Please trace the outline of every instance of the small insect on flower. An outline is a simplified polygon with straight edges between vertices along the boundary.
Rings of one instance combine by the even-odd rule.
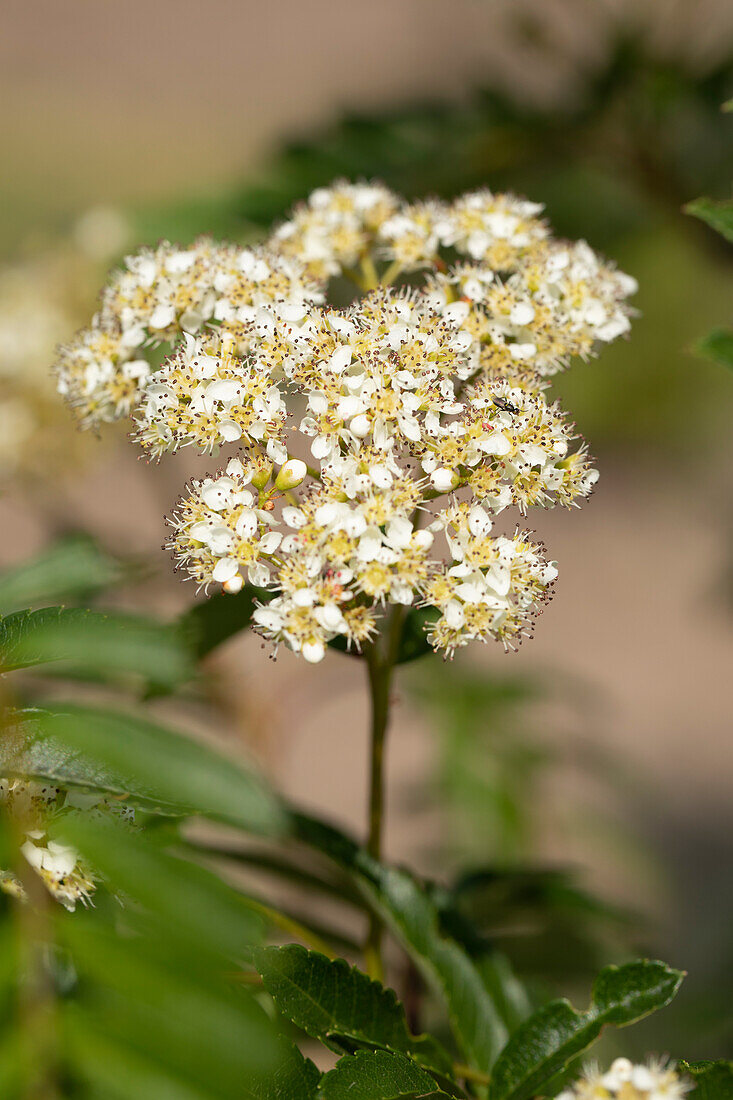
[[[169,520],[175,564],[206,591],[215,586],[233,596],[249,582],[270,596],[253,614],[255,631],[317,663],[335,638],[356,649],[371,640],[390,604],[433,608],[427,641],[448,656],[472,641],[498,640],[511,649],[530,633],[553,588],[557,567],[525,532],[494,532],[495,517],[508,508],[575,506],[590,495],[598,475],[566,414],[547,395],[551,377],[576,358],[587,359],[628,329],[634,281],[600,259],[586,244],[554,241],[539,204],[482,189],[448,202],[407,203],[380,183],[338,181],[314,192],[259,248],[243,249],[202,238],[186,249],[166,242],[129,256],[103,293],[101,309],[90,325],[59,352],[56,371],[60,390],[87,426],[132,415],[135,442],[155,457],[187,447],[204,454],[235,447],[236,453],[215,475],[192,480]],[[338,308],[328,303],[329,281],[336,276],[354,283],[354,301]]]

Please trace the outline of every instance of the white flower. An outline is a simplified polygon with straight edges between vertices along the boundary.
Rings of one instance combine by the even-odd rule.
[[[556,243],[537,203],[480,189],[447,202],[405,203],[381,184],[338,182],[315,191],[261,247],[243,248],[202,239],[185,249],[166,242],[131,256],[111,279],[94,322],[60,351],[56,371],[60,390],[89,425],[133,414],[135,440],[153,457],[188,446],[205,453],[236,445],[238,452],[217,475],[192,481],[170,520],[176,563],[204,589],[214,584],[234,595],[247,583],[269,590],[254,615],[255,629],[315,663],[337,637],[356,648],[369,642],[387,605],[420,603],[435,610],[428,640],[447,655],[471,641],[497,639],[510,648],[528,634],[557,574],[556,567],[525,534],[494,535],[491,520],[504,509],[577,505],[592,491],[598,476],[564,412],[546,395],[550,378],[576,358],[588,359],[628,329],[634,281],[603,261],[584,242]],[[360,290],[352,305],[335,309],[326,300],[327,279],[339,275]],[[394,289],[390,281],[423,268],[426,278],[410,277],[411,288]],[[171,348],[162,362],[156,349],[163,341]]]

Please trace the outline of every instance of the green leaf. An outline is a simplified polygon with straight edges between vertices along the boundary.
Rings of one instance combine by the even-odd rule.
[[[691,1095],[696,1100],[733,1100],[733,1062],[722,1060],[720,1061],[706,1061],[689,1063],[681,1062],[678,1067],[679,1072],[691,1078],[695,1084],[695,1089]]]
[[[585,1012],[577,1012],[566,999],[553,1001],[536,1012],[518,1028],[502,1051],[493,1069],[490,1090],[490,1100],[522,1100],[542,1093],[542,1087],[574,1057],[586,1049],[599,1035],[606,1024],[625,1026],[668,1004],[679,988],[683,974],[657,961],[637,961],[620,967],[610,966],[601,971],[594,985],[590,1009]]]
[[[722,366],[733,369],[733,330],[722,328],[715,328],[695,344],[694,349],[698,354],[715,362]]]
[[[164,813],[186,814],[195,813],[258,833],[277,834],[285,827],[285,816],[276,798],[256,776],[231,759],[194,740],[135,715],[105,709],[71,704],[61,704],[22,714],[23,722],[2,745],[2,764],[5,774],[43,779],[129,797]]]
[[[388,921],[408,950],[428,981],[442,992],[447,1004],[452,1029],[470,1065],[483,1072],[488,1072],[507,1037],[507,1031],[479,971],[465,950],[441,929],[437,909],[421,885],[405,871],[387,867],[381,869],[378,877],[380,901]]]
[[[256,1100],[316,1100],[321,1073],[311,1060],[304,1057],[297,1047],[293,1045],[274,1072],[244,1092]]]
[[[121,564],[99,547],[93,539],[85,535],[76,535],[61,540],[35,557],[0,573],[0,614],[4,614],[36,604],[63,599],[81,599],[108,588],[123,579],[125,569]]]
[[[701,197],[686,204],[684,208],[685,212],[699,218],[729,241],[733,243],[733,200],[717,201],[705,197]]]
[[[331,960],[323,955],[296,945],[260,949],[255,955],[255,962],[265,985],[281,1013],[309,1035],[320,1040],[336,1051],[351,1050],[353,1043],[363,1043],[389,1051],[409,1054],[442,1073],[451,1071],[451,1059],[437,1042],[427,1037],[413,1037],[409,1032],[403,1009],[393,992],[342,959]]]
[[[191,653],[179,629],[140,617],[117,614],[104,614],[90,610],[53,607],[17,612],[0,619],[0,670],[4,672],[51,663],[58,670],[119,679],[132,676],[150,684],[168,688],[176,687],[192,678],[195,672]]]
[[[406,871],[383,866],[372,859],[351,838],[314,818],[295,813],[290,820],[298,838],[322,851],[341,866],[349,869],[360,878],[386,922],[401,941],[429,983],[442,994],[447,1005],[451,1028],[469,1064],[481,1072],[487,1072],[507,1038],[507,1031],[479,971],[465,950],[441,928],[437,909],[423,887]]]
[[[407,1097],[430,1097],[447,1095],[439,1090],[430,1075],[405,1056],[384,1051],[360,1051],[352,1056],[346,1056],[339,1060],[335,1068],[322,1077],[319,1092],[320,1100],[400,1100]]]
[[[178,620],[185,635],[190,641],[196,655],[199,659],[205,656],[220,644],[249,627],[256,601],[267,602],[271,597],[271,592],[247,584],[237,595],[217,593],[195,604]]]

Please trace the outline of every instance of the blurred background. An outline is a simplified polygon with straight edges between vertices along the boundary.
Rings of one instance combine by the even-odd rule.
[[[507,658],[498,650],[462,655],[451,665],[425,660],[404,670],[391,740],[387,854],[447,881],[460,867],[492,867],[491,875],[465,880],[466,902],[533,981],[563,990],[634,945],[691,972],[676,1006],[634,1031],[624,1049],[684,1049],[690,1059],[729,1055],[733,1031],[729,990],[733,976],[733,825],[730,669],[733,658],[733,376],[693,353],[695,339],[733,315],[731,247],[681,209],[699,194],[728,198],[733,174],[733,116],[719,109],[733,94],[733,8],[723,0],[373,0],[368,4],[163,0],[112,5],[92,0],[4,0],[0,42],[0,483],[0,566],[20,561],[70,532],[86,532],[115,554],[136,555],[148,578],[114,599],[172,615],[194,600],[193,589],[176,581],[159,549],[168,512],[187,477],[202,467],[179,455],[155,468],[139,461],[120,428],[99,440],[78,434],[47,376],[55,345],[87,321],[107,269],[127,250],[163,237],[186,242],[199,234],[254,240],[312,188],[339,176],[380,179],[410,197],[490,186],[544,201],[558,236],[583,237],[639,280],[638,316],[630,340],[560,378],[556,389],[597,455],[602,477],[596,494],[583,511],[530,517],[561,567],[557,593],[529,647]],[[219,720],[208,732],[248,746],[286,793],[357,830],[365,815],[366,717],[361,669],[335,654],[315,670],[285,654],[267,663],[255,637],[234,640],[210,659],[211,691]]]

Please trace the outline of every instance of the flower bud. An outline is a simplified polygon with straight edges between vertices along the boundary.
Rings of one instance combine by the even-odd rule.
[[[242,575],[238,573],[224,582],[222,586],[225,593],[234,595],[241,591],[244,581]]]
[[[281,491],[286,491],[295,488],[301,484],[307,475],[307,466],[303,461],[296,459],[288,459],[281,468],[275,481],[276,488]]]
[[[450,491],[456,488],[460,482],[460,478],[456,472],[444,467],[439,467],[430,476],[430,480],[435,490],[441,493]]]
[[[251,483],[256,489],[260,490],[264,489],[270,479],[274,465],[271,461],[263,460],[257,467],[251,479]]]

